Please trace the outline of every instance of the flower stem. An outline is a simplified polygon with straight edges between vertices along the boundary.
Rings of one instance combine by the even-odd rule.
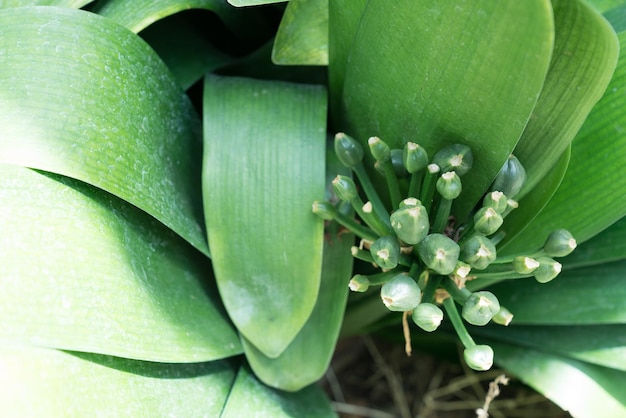
[[[387,223],[389,218],[389,213],[382,202],[375,189],[362,163],[360,163],[352,167],[360,182],[367,197],[372,203],[374,212],[379,215],[384,222]]]
[[[456,332],[459,337],[465,348],[469,348],[475,346],[476,344],[470,335],[465,327],[457,309],[454,300],[451,298],[446,298],[443,303],[444,308]]]

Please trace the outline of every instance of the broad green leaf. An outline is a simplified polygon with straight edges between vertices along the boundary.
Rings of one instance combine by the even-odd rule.
[[[526,169],[527,180],[518,198],[530,191],[550,169],[576,135],[592,108],[602,96],[613,74],[619,53],[619,45],[611,25],[600,15],[580,0],[552,0],[555,20],[555,43],[549,70],[539,98],[522,136],[515,149],[515,154]]]
[[[236,7],[256,6],[260,5],[276,3],[283,3],[288,1],[290,0],[228,0],[228,3]]]
[[[592,324],[626,324],[626,287],[623,282],[626,260],[601,265],[564,271],[554,280],[545,284],[538,283],[532,278],[504,282],[491,287],[490,291],[496,294],[501,304],[514,313],[515,324],[577,325]]]
[[[523,381],[576,417],[587,417],[620,418],[626,416],[626,393],[624,389],[624,382],[626,378],[626,372],[610,369],[533,350],[500,343],[490,342],[496,354],[495,360],[497,364],[504,367],[517,376]]]
[[[352,269],[352,257],[350,249],[354,242],[354,235],[344,233],[337,238],[338,229],[336,223],[332,229],[328,229],[325,235],[325,241],[320,289],[316,304],[310,317],[296,337],[280,356],[274,359],[264,355],[244,338],[243,345],[246,356],[255,375],[262,381],[270,386],[289,391],[296,391],[320,379],[328,368],[340,330],[348,293],[348,285]]]
[[[230,362],[218,361],[207,363],[181,364],[152,363],[93,354],[64,352],[50,349],[18,346],[0,347],[0,385],[4,388],[0,392],[0,407],[4,416],[17,417],[75,418],[90,417],[164,417],[168,416],[187,417],[217,417],[225,404],[235,377],[237,367]]]
[[[626,371],[626,325],[558,326],[515,326],[515,317],[509,327],[493,326],[472,328],[472,335],[479,335],[488,337],[495,340],[536,350],[548,352],[598,365]]]
[[[280,65],[328,65],[328,0],[292,0],[288,3],[277,33],[272,54],[273,62]]]
[[[202,252],[209,254],[202,219],[200,185],[200,123],[190,101],[180,89],[164,64],[149,46],[135,35],[111,21],[85,11],[51,7],[0,9],[0,161],[58,173],[90,183],[118,196],[144,210],[174,230]]]
[[[584,266],[600,264],[626,259],[626,217],[624,217],[597,235],[577,247],[573,253],[560,261],[563,265],[563,269],[570,269]]]
[[[182,362],[207,361],[241,353],[238,336],[226,316],[214,287],[208,284],[211,274],[209,261],[166,227],[135,207],[101,190],[78,181],[17,166],[0,164],[0,177],[4,180],[0,186],[0,289],[0,318],[0,341],[13,341],[40,346],[99,353],[151,361]]]
[[[353,295],[347,307],[341,331],[341,335],[345,337],[364,333],[368,331],[372,325],[393,314],[392,312],[388,310],[382,302],[380,296],[380,287],[370,288],[366,294],[360,295]]]
[[[255,378],[247,367],[241,367],[238,374],[225,406],[220,416],[222,418],[238,418],[243,417],[266,418],[329,418],[336,417],[330,406],[328,399],[318,385],[312,385],[295,393],[284,392],[266,386]]]
[[[463,219],[488,187],[519,139],[539,94],[548,69],[554,36],[551,2],[545,0],[467,1],[451,2],[447,1],[421,2],[403,0],[393,2],[371,1],[365,10],[348,59],[343,90],[343,128],[362,142],[374,135],[381,137],[393,148],[400,148],[408,141],[418,142],[432,155],[445,145],[461,142],[470,146],[474,155],[474,167],[463,179],[463,194],[455,201],[454,214]]]
[[[152,46],[171,71],[182,88],[186,90],[202,78],[205,74],[232,62],[233,58],[223,53],[213,46],[202,35],[197,28],[191,25],[179,14],[154,23],[141,32],[140,36]]]
[[[20,7],[25,6],[55,6],[73,8],[77,9],[82,7],[92,2],[94,0],[0,0],[0,8]]]
[[[519,207],[512,212],[506,217],[503,225],[499,230],[505,233],[505,237],[498,247],[498,258],[503,259],[511,256],[505,249],[510,242],[514,242],[515,238],[522,230],[526,228],[529,224],[548,203],[560,185],[564,177],[568,167],[571,155],[571,146],[568,146],[560,158],[534,188],[531,193],[527,194],[519,203]],[[534,248],[525,247],[524,251],[534,251]]]
[[[351,1],[329,1],[329,66],[328,70],[329,76],[330,106],[332,118],[334,123],[339,123],[341,119],[340,113],[342,92],[347,62],[351,47],[363,12],[367,4],[367,0],[353,0]]]
[[[208,76],[205,80],[204,103],[204,122],[205,142],[202,180],[205,212],[209,242],[212,247],[212,257],[219,290],[229,315],[241,333],[264,354],[270,357],[277,357],[296,336],[312,312],[318,294],[322,261],[323,222],[311,212],[312,201],[324,199],[325,122],[326,112],[325,92],[321,87],[230,77]]]
[[[568,170],[558,190],[545,208],[506,249],[507,254],[515,254],[531,248],[540,248],[549,233],[558,228],[568,229],[580,244],[626,215],[626,178],[623,174],[623,168],[626,157],[626,137],[623,133],[626,126],[626,115],[623,110],[626,106],[626,35],[626,31],[618,35],[622,51],[617,68],[604,96],[591,113],[572,144],[572,153]]]
[[[137,33],[154,22],[179,12],[190,9],[204,9],[212,11],[221,16],[232,13],[231,7],[222,0],[134,0],[130,2],[126,0],[100,0],[93,9],[92,11],[115,21],[133,32]]]

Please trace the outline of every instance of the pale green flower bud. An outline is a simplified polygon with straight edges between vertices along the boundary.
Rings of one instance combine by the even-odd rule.
[[[461,248],[460,259],[468,264],[473,268],[481,270],[485,269],[488,266],[495,260],[497,256],[495,247],[489,239],[483,236],[475,235],[462,244]]]
[[[393,269],[398,265],[400,254],[400,246],[396,236],[384,236],[374,241],[370,248],[370,252],[375,263],[383,269]]]
[[[492,367],[493,363],[494,354],[493,350],[490,346],[486,345],[475,345],[464,350],[464,358],[466,363],[471,369],[479,371],[484,371],[488,370]]]
[[[546,254],[551,257],[563,257],[568,255],[575,249],[577,245],[576,241],[570,232],[564,229],[557,229],[548,236],[543,249]]]
[[[490,189],[494,191],[499,191],[511,198],[515,197],[522,188],[526,180],[526,173],[524,168],[517,158],[511,154],[497,175]]]
[[[368,290],[370,285],[370,282],[367,276],[357,274],[357,275],[353,276],[349,283],[349,289],[354,292],[364,292]]]
[[[337,211],[335,207],[329,202],[314,201],[312,205],[312,209],[313,213],[314,213],[320,217],[325,220],[333,220],[337,215]]]
[[[483,200],[483,207],[490,207],[494,208],[497,212],[501,214],[506,210],[508,198],[505,194],[499,191],[494,191],[486,194]]]
[[[457,198],[460,194],[462,190],[462,184],[459,176],[454,171],[446,172],[440,176],[436,183],[437,190],[441,196],[445,199],[452,200]]]
[[[419,304],[421,296],[421,290],[415,281],[406,274],[402,273],[393,277],[382,286],[381,291],[381,298],[386,307],[392,311],[400,311],[398,312],[410,311],[416,308]]]
[[[494,233],[499,229],[503,222],[503,218],[494,208],[490,207],[484,207],[477,211],[474,217],[474,227],[475,231],[485,235],[490,235]]]
[[[336,133],[334,141],[334,148],[337,156],[341,163],[347,167],[353,167],[362,162],[364,153],[361,145],[354,139],[344,133]]]
[[[456,276],[460,278],[466,278],[469,274],[471,271],[471,266],[468,264],[461,261],[458,261],[455,269],[453,273]]]
[[[561,271],[562,265],[551,258],[547,257],[539,257],[537,260],[540,264],[538,268],[533,272],[535,279],[540,283],[546,283],[556,278]]]
[[[507,308],[503,307],[501,307],[497,314],[492,318],[493,322],[494,322],[500,325],[508,326],[512,320],[513,319],[513,315]]]
[[[354,181],[350,178],[346,176],[341,175],[337,175],[332,181],[332,186],[335,193],[340,200],[345,201],[350,201],[356,197],[358,193]]]
[[[517,273],[522,274],[529,274],[535,271],[539,267],[540,263],[536,260],[530,257],[524,256],[518,256],[513,260],[512,264],[513,268]]]
[[[414,245],[420,242],[427,236],[430,226],[427,211],[415,198],[418,204],[411,206],[406,206],[402,207],[393,213],[390,217],[391,225],[400,240],[410,245]]]
[[[474,325],[481,326],[486,325],[500,310],[500,305],[498,300],[494,294],[488,291],[479,291],[471,294],[467,299],[463,306],[462,313],[463,318],[469,323]]]
[[[405,199],[400,202],[399,208],[407,207],[422,206],[422,204],[420,200],[416,198],[412,197],[410,197]]]
[[[460,250],[458,244],[448,237],[442,234],[435,233],[429,235],[419,243],[418,253],[423,262],[432,270],[440,274],[446,275],[451,273],[455,270],[459,256]]]
[[[436,330],[442,322],[444,315],[442,310],[437,306],[431,303],[421,303],[413,310],[412,319],[414,323],[427,332],[431,332]]]
[[[389,160],[391,157],[391,150],[389,146],[383,141],[375,136],[368,139],[368,144],[371,153],[375,160],[382,162]]]
[[[402,155],[402,160],[405,168],[411,174],[424,169],[428,164],[428,155],[425,149],[417,144],[412,142],[408,142],[404,147]]]
[[[473,155],[470,148],[466,145],[460,144],[453,144],[442,149],[435,154],[432,162],[440,166],[442,172],[455,171],[459,176],[463,176],[465,174],[472,168],[473,162]]]

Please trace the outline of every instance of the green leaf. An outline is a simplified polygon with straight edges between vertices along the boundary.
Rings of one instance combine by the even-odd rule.
[[[560,326],[515,326],[515,318],[509,327],[494,326],[473,328],[471,333],[476,336],[481,335],[495,340],[550,353],[624,371],[626,371],[626,325]]]
[[[626,287],[622,284],[626,260],[616,262],[590,267],[563,271],[558,277],[549,283],[541,284],[531,278],[508,281],[492,286],[489,290],[498,296],[500,303],[514,313],[515,324],[579,325],[588,324],[626,324],[626,306],[623,302],[626,298]]]
[[[208,253],[201,212],[200,175],[200,131],[199,120],[188,98],[180,89],[164,64],[149,46],[139,38],[111,21],[85,11],[50,7],[26,7],[0,10],[0,92],[0,162],[7,162],[58,173],[85,181],[110,192],[146,211],[171,228],[204,253]]]
[[[329,1],[329,67],[328,69],[330,97],[330,105],[333,122],[338,123],[341,119],[340,112],[344,81],[347,62],[351,47],[363,12],[367,4],[368,0],[352,0],[343,2],[333,1]]]
[[[312,201],[324,199],[324,165],[326,104],[324,91],[321,87],[230,77],[209,76],[205,80],[204,103],[205,143],[203,173],[204,206],[209,239],[218,286],[228,313],[241,333],[268,357],[276,357],[289,345],[311,314],[318,294],[321,273],[323,222],[311,212]]]
[[[134,0],[130,2],[126,0],[100,0],[93,9],[93,13],[97,13],[110,19],[136,33],[139,32],[154,22],[179,12],[190,9],[204,9],[213,11],[222,17],[226,17],[233,12],[228,4],[221,0]]]
[[[186,90],[201,79],[207,73],[213,71],[233,61],[233,58],[223,53],[213,46],[200,32],[197,27],[192,26],[180,13],[154,23],[141,32],[142,38],[148,42],[166,64],[182,88]]]
[[[506,248],[507,254],[515,254],[532,249],[540,248],[550,232],[559,228],[568,229],[580,244],[626,215],[626,177],[623,172],[626,137],[623,133],[626,116],[623,111],[626,106],[626,39],[626,31],[618,34],[622,51],[617,68],[604,96],[592,111],[572,145],[572,153],[568,170],[559,188],[547,206]]]
[[[549,70],[540,95],[531,117],[515,150],[515,154],[523,165],[527,173],[527,180],[517,199],[529,192],[550,169],[576,135],[592,108],[602,96],[612,76],[619,54],[619,45],[611,25],[600,15],[579,0],[552,0],[555,19],[555,43]]]
[[[241,353],[238,337],[219,302],[217,291],[206,282],[211,277],[209,261],[167,228],[137,208],[101,190],[75,180],[11,165],[0,164],[0,176],[3,180],[0,189],[0,249],[0,316],[11,320],[0,321],[0,340],[57,348],[100,353],[150,361],[181,362],[208,361]]]
[[[516,236],[529,225],[532,221],[548,203],[560,185],[564,177],[568,167],[571,156],[571,146],[568,146],[559,159],[543,177],[530,193],[525,196],[519,203],[519,207],[509,214],[500,230],[505,233],[505,237],[498,247],[498,259],[504,259],[511,256],[506,249],[509,242],[514,242]],[[523,249],[527,251],[531,249],[527,248]]]
[[[620,4],[614,8],[605,11],[604,15],[614,28],[617,33],[622,32],[626,30],[626,3],[624,0],[620,0],[616,2]]]
[[[623,388],[623,384],[626,378],[626,372],[610,369],[533,350],[489,341],[496,353],[495,362],[504,367],[561,407],[577,417],[589,417],[620,418],[626,416],[626,396]]]
[[[320,379],[328,368],[340,330],[348,293],[348,284],[352,269],[352,257],[350,249],[354,242],[354,236],[350,234],[336,235],[339,231],[335,223],[333,228],[327,231],[325,238],[323,261],[320,289],[316,304],[310,317],[296,337],[281,355],[274,359],[264,355],[244,338],[243,345],[246,356],[255,375],[266,384],[283,390],[296,391]]]
[[[563,264],[563,269],[570,269],[585,266],[601,264],[626,259],[626,220],[626,216],[600,233],[576,248],[574,252],[565,258],[559,261]]]
[[[267,387],[257,380],[248,368],[241,367],[220,418],[236,418],[245,417],[266,418],[327,418],[336,417],[330,406],[328,399],[318,385],[312,385],[296,393],[289,393]]]
[[[55,6],[73,8],[77,9],[82,7],[94,1],[92,0],[0,0],[0,9],[5,8],[28,6]]]
[[[0,383],[3,389],[0,393],[0,401],[5,413],[15,417],[54,417],[119,416],[148,417],[181,416],[190,417],[219,416],[228,396],[236,374],[236,366],[226,361],[218,361],[207,363],[181,364],[151,363],[93,354],[64,352],[50,349],[16,346],[0,347]]]
[[[328,0],[292,0],[288,3],[277,33],[272,54],[273,62],[280,65],[328,65]]]
[[[464,178],[462,196],[455,200],[453,211],[458,218],[463,219],[485,191],[518,141],[533,108],[548,70],[554,35],[551,6],[548,0],[502,1],[419,2],[404,0],[392,2],[370,2],[365,10],[348,59],[343,94],[344,129],[362,142],[376,134],[393,148],[400,148],[408,141],[418,142],[432,155],[445,145],[461,142],[471,147],[476,165]]]
[[[276,3],[283,3],[289,1],[287,0],[228,0],[228,3],[236,7],[256,6],[260,5]]]
[[[624,0],[586,0],[587,4],[588,3],[597,10],[602,13],[604,13],[612,9],[614,9],[624,5],[625,4]]]

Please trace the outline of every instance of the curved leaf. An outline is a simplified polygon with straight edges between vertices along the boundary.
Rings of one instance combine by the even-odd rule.
[[[96,416],[132,416],[136,417],[195,416],[219,416],[228,396],[236,374],[236,366],[224,361],[217,361],[208,363],[182,364],[151,363],[93,354],[73,353],[41,348],[15,346],[11,347],[0,347],[0,383],[4,389],[0,392],[0,404],[5,413],[17,417],[41,417],[58,418]]]
[[[204,203],[208,234],[218,286],[228,313],[241,333],[268,357],[276,357],[289,345],[311,314],[318,294],[322,261],[323,222],[311,212],[312,201],[324,199],[324,164],[326,107],[324,90],[320,87],[231,77],[210,76],[205,79],[204,106],[205,140],[203,178]]]
[[[291,0],[288,4],[282,19],[276,36],[272,54],[273,62],[280,65],[328,65],[328,0]]]
[[[255,6],[266,4],[277,3],[283,3],[288,1],[290,0],[227,0],[229,1],[227,2],[236,7]]]
[[[549,283],[541,284],[531,278],[509,281],[492,286],[490,290],[497,295],[502,306],[506,306],[514,315],[515,324],[577,325],[590,324],[626,324],[626,291],[623,281],[626,260],[596,266],[563,271],[558,277]]]
[[[520,198],[530,191],[549,170],[568,146],[582,125],[592,108],[602,96],[613,74],[619,53],[619,45],[614,31],[607,21],[580,0],[552,0],[555,19],[555,43],[549,70],[539,98],[522,136],[515,149],[515,154],[526,169],[527,179],[521,192],[516,198]]]
[[[84,11],[43,6],[0,10],[0,129],[0,161],[13,163],[58,173],[87,182],[110,192],[148,212],[175,231],[204,253],[208,253],[201,212],[200,177],[200,138],[199,121],[188,98],[182,92],[159,57],[141,39],[107,19]]]
[[[590,363],[619,370],[626,371],[626,325],[560,326],[516,326],[514,321],[507,327],[476,327],[472,329],[472,334],[486,336],[492,339],[510,344],[555,354],[565,357],[576,359]]]
[[[295,391],[320,379],[328,368],[340,330],[348,293],[348,284],[351,274],[353,261],[350,249],[354,242],[354,236],[350,234],[343,234],[338,238],[337,224],[328,229],[325,235],[325,241],[320,289],[316,304],[308,320],[295,338],[281,355],[274,359],[264,355],[244,338],[243,345],[246,356],[255,375],[266,384],[288,391]]]
[[[624,0],[620,0],[616,2],[620,4],[615,7],[605,11],[604,15],[614,28],[616,32],[622,32],[626,30],[626,3]]]
[[[391,2],[369,2],[363,16],[348,60],[343,93],[344,129],[362,142],[374,135],[381,137],[393,148],[400,148],[408,141],[419,142],[431,155],[447,144],[461,142],[470,146],[474,155],[475,166],[464,178],[462,196],[455,200],[454,214],[463,219],[488,187],[519,139],[537,99],[547,72],[553,43],[554,32],[550,2],[543,0],[494,2],[490,0],[450,2],[445,1],[425,2],[403,0]]]
[[[576,417],[589,417],[620,418],[626,416],[626,396],[622,386],[626,378],[626,372],[606,368],[537,351],[495,342],[489,342],[496,354],[495,362],[518,376],[522,380]]]
[[[25,6],[55,6],[73,8],[77,9],[82,7],[94,1],[92,0],[0,0],[0,8],[20,7]]]
[[[559,228],[568,229],[581,244],[626,215],[626,178],[623,174],[623,168],[626,157],[626,137],[623,133],[626,125],[626,115],[623,111],[626,106],[626,50],[626,32],[622,32],[618,35],[622,51],[614,76],[604,96],[592,111],[572,145],[572,153],[568,170],[558,190],[543,211],[506,248],[507,254],[515,254],[531,248],[540,248],[550,232]]]
[[[141,32],[141,35],[159,55],[171,71],[181,87],[186,90],[201,79],[205,74],[232,62],[233,58],[223,53],[209,43],[207,39],[193,26],[180,15],[175,15],[151,25]]]
[[[288,393],[267,387],[257,380],[248,368],[241,367],[220,418],[229,418],[251,417],[260,418],[332,418],[336,417],[330,406],[328,399],[318,385],[312,385],[296,393]]]
[[[232,12],[231,8],[228,4],[221,0],[134,0],[131,2],[124,0],[100,0],[93,9],[93,12],[106,17],[129,29],[133,32],[138,33],[152,23],[163,18],[188,9],[204,9],[213,11],[219,15],[227,15]]]
[[[0,164],[0,177],[4,180],[0,186],[0,249],[0,316],[11,320],[0,321],[0,340],[21,342],[41,346],[99,353],[152,361],[183,362],[206,361],[241,353],[238,337],[221,306],[215,289],[207,286],[206,279],[211,277],[209,261],[163,225],[131,205],[101,190],[74,180],[51,174],[41,174],[23,167]]]

